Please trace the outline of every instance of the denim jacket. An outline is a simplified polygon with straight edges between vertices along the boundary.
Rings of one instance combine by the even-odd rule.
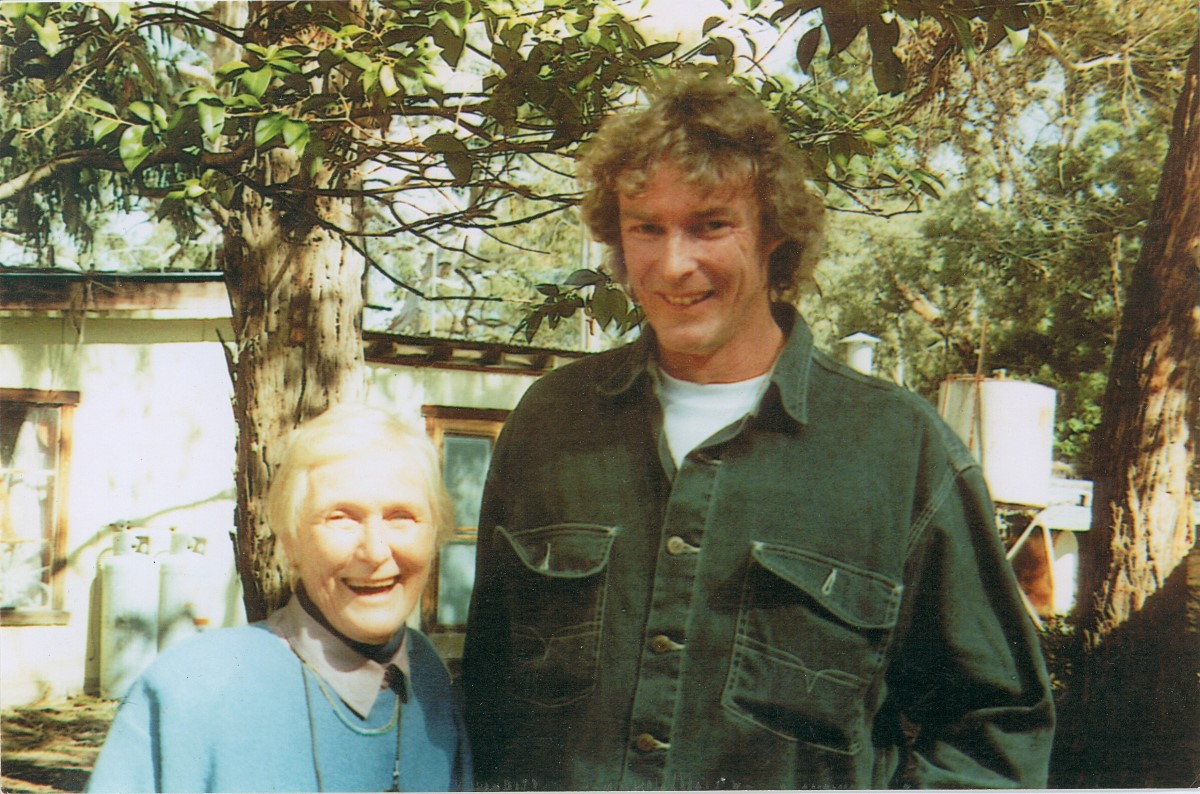
[[[789,336],[757,411],[704,441],[676,470],[661,432],[661,411],[647,372],[654,336],[551,372],[531,388],[500,434],[485,493],[463,675],[478,785],[513,789],[607,789],[1045,786],[1054,714],[1044,661],[995,529],[993,508],[977,463],[925,401],[894,385],[858,374],[814,349],[810,331],[794,311],[784,308],[776,317]]]

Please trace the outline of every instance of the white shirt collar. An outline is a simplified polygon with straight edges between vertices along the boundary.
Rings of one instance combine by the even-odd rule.
[[[405,693],[407,693],[410,671],[406,627],[399,629],[406,634],[387,664],[382,664],[364,656],[308,614],[296,597],[292,596],[285,606],[269,615],[266,622],[268,628],[287,642],[297,656],[322,678],[360,718],[365,718],[370,712],[381,690],[387,687],[385,679],[387,667],[394,664],[403,675]]]

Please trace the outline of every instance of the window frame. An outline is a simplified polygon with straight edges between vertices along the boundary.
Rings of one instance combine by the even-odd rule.
[[[512,411],[507,409],[469,408],[434,405],[423,405],[422,411],[426,424],[426,430],[438,451],[443,467],[445,463],[445,438],[447,434],[485,438],[492,442],[493,449],[504,422]],[[429,578],[421,599],[421,629],[429,636],[464,635],[465,627],[461,625],[445,625],[438,622],[438,603],[442,545],[453,542],[477,543],[478,526],[456,526],[449,537],[442,541],[430,572]]]
[[[50,590],[50,603],[48,607],[9,607],[0,609],[0,626],[60,626],[69,624],[70,613],[64,609],[69,519],[69,479],[75,411],[80,402],[80,393],[76,391],[11,388],[0,388],[0,403],[23,403],[33,406],[58,409],[58,423],[54,466],[53,517],[52,526],[43,528],[43,532],[49,534],[43,555],[43,567],[50,572],[44,580]]]

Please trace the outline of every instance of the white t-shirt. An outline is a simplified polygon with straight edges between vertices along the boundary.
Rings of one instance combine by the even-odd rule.
[[[678,469],[687,454],[715,433],[752,412],[770,383],[771,371],[752,379],[730,383],[699,384],[674,378],[655,365],[651,370],[654,376],[655,390],[663,410],[664,430],[672,456]]]

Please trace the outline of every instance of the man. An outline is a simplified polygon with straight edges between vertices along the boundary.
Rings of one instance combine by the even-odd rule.
[[[893,385],[859,375],[815,350],[805,322],[784,302],[811,273],[819,243],[823,208],[805,187],[803,166],[772,116],[753,99],[723,82],[681,76],[666,85],[647,108],[610,118],[583,157],[584,217],[596,238],[612,247],[614,270],[634,294],[650,326],[636,343],[554,371],[532,387],[505,427],[493,459],[480,523],[477,573],[464,660],[466,707],[479,784],[505,788],[596,789],[1045,786],[1053,722],[1052,700],[1040,651],[996,534],[991,504],[978,465],[923,400]]]

